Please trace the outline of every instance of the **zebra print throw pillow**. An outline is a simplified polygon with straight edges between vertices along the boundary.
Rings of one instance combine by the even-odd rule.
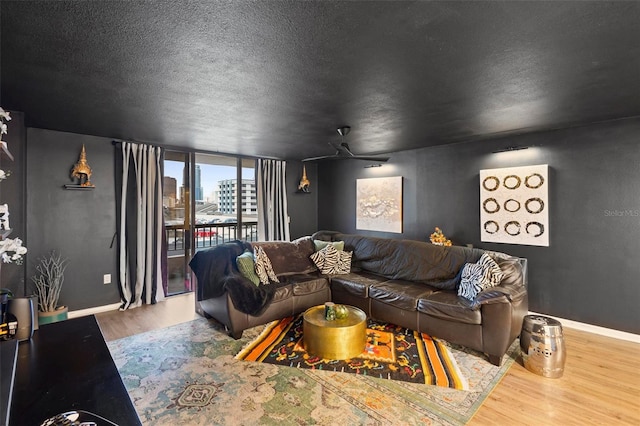
[[[314,253],[310,256],[311,260],[314,262],[322,274],[329,275],[342,274],[346,274],[350,273],[352,252],[343,251],[339,251],[332,245],[328,245],[321,250]]]
[[[463,268],[460,285],[458,289],[458,295],[466,298],[473,301],[479,293],[484,290],[490,288],[499,284],[502,279],[503,274],[499,266],[490,256],[485,253],[481,257],[477,264],[466,263]]]
[[[270,260],[265,252],[261,247],[257,247],[255,251],[255,270],[260,280],[260,284],[268,284],[272,281],[278,283],[279,281],[274,271]]]
[[[477,263],[483,267],[484,276],[483,283],[483,289],[484,289],[499,285],[504,275],[500,267],[494,259],[485,252]]]
[[[483,274],[483,269],[478,263],[466,263],[463,268],[460,284],[458,290],[458,296],[460,296],[473,301],[477,295],[482,289],[481,282]]]

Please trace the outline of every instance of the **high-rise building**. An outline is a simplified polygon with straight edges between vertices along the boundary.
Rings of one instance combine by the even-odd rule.
[[[226,214],[237,214],[237,204],[236,199],[238,192],[237,183],[237,179],[227,179],[218,182],[219,189],[217,195],[220,212]],[[257,194],[255,181],[250,179],[242,179],[240,191],[242,214],[251,215],[257,214]]]
[[[177,181],[174,177],[165,176],[163,179],[163,203],[165,207],[175,207],[177,198]]]
[[[200,165],[195,165],[195,186],[194,190],[195,196],[195,201],[198,202],[203,202],[204,200],[204,193],[203,188],[201,184],[201,172]]]

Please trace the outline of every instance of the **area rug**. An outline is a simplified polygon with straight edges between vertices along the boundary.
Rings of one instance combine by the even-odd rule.
[[[346,360],[330,360],[308,354],[304,348],[303,337],[303,319],[302,314],[295,317],[288,317],[268,324],[258,337],[252,341],[236,355],[236,359],[269,363],[283,366],[368,375],[372,377],[447,387],[463,390],[468,390],[468,384],[451,353],[443,342],[426,335],[398,326],[369,319],[367,325],[367,341],[364,350],[359,356]]]
[[[457,346],[447,344],[469,386],[468,391],[393,380],[379,379],[363,375],[287,367],[271,364],[236,360],[233,356],[261,333],[265,326],[248,329],[240,340],[231,339],[217,322],[202,318],[190,322],[109,342],[108,346],[130,396],[144,425],[308,425],[462,425],[467,423],[513,363],[517,349],[517,340],[504,358],[501,368],[490,364],[482,354]]]

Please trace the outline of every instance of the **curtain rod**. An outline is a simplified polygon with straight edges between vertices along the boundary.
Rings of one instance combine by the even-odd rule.
[[[297,161],[295,160],[287,160],[282,158],[270,156],[262,156],[264,157],[245,155],[237,154],[223,153],[215,151],[209,151],[197,149],[189,149],[184,147],[169,145],[164,145],[148,143],[144,142],[132,141],[116,140],[112,140],[112,145],[116,145],[125,142],[130,142],[138,144],[148,145],[162,148],[166,150],[188,153],[216,155],[227,157],[239,158],[252,160],[263,159],[283,161]]]

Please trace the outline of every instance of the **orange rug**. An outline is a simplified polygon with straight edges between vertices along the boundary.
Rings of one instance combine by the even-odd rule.
[[[468,391],[469,386],[448,348],[441,342],[423,333],[419,333],[396,325],[369,320],[367,326],[367,343],[364,351],[357,357],[345,360],[329,360],[310,355],[305,351],[303,343],[303,324],[302,315],[290,317],[268,324],[259,336],[243,348],[234,358],[242,360],[260,362],[292,367],[358,374],[385,379],[439,386]]]

